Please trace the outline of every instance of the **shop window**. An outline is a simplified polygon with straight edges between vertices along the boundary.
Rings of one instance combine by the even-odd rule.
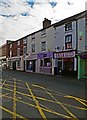
[[[41,50],[44,51],[46,50],[46,41],[42,42],[41,43]]]
[[[84,76],[87,76],[87,60],[84,60]]]
[[[32,44],[31,47],[32,54],[33,53],[35,52],[35,44]]]
[[[65,49],[71,49],[72,47],[72,35],[69,35],[65,36]]]
[[[71,22],[66,24],[65,25],[65,31],[73,30],[72,29],[72,23]]]
[[[44,66],[50,67],[52,65],[52,61],[51,58],[47,58],[45,59],[44,60]]]
[[[67,71],[65,72],[69,71],[73,71],[74,70],[74,66],[73,61],[74,61],[72,57],[72,59],[65,58],[64,61],[63,70]]]
[[[20,60],[18,60],[17,63],[17,67],[20,67]]]

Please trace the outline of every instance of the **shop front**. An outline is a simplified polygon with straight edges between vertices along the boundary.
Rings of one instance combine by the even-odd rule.
[[[77,61],[75,57],[75,51],[65,51],[61,52],[54,52],[54,58],[56,62],[56,67],[54,69],[54,74],[59,75],[75,76],[76,76],[76,70],[77,62],[75,61]]]
[[[39,63],[38,66],[39,64],[38,69],[39,67],[39,73],[52,74],[52,62],[53,56],[53,52],[44,52],[42,53],[38,53],[37,55]]]
[[[37,63],[37,54],[31,54],[30,56],[26,56],[25,60],[26,58],[25,64],[26,68],[25,69],[26,72],[37,72],[37,65],[36,67]]]
[[[81,78],[87,79],[87,53],[81,53],[77,55],[78,57],[78,79],[83,79]]]

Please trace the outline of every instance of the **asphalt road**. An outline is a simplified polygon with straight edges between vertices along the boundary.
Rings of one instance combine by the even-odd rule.
[[[27,73],[18,71],[8,70],[4,70],[3,72],[3,76],[1,80],[2,84],[0,84],[0,90],[2,90],[2,94],[0,94],[0,98],[2,101],[2,105],[0,105],[0,109],[2,110],[2,118],[4,119],[8,118],[8,119],[12,118],[13,120],[21,118],[25,120],[37,119],[39,118],[43,119],[45,118],[46,120],[50,118],[62,119],[67,120],[67,119],[74,120],[79,120],[83,118],[85,120],[87,119],[87,113],[86,115],[87,110],[87,106],[86,89],[87,84],[82,82],[79,82],[75,80],[72,78],[57,76],[43,75],[39,74]]]

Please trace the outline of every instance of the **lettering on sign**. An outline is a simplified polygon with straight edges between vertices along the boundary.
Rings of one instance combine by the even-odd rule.
[[[54,53],[54,58],[66,58],[75,57],[75,51],[73,51],[71,52],[59,53]]]

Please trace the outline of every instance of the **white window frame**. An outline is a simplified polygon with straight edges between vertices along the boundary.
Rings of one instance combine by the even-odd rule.
[[[34,53],[35,53],[36,50],[35,49],[36,46],[35,43],[33,44],[31,44],[31,52]],[[34,52],[33,49],[33,45],[34,47]]]
[[[41,42],[41,51],[46,51],[46,43],[47,45],[46,41],[42,41],[44,42]],[[42,44],[45,43],[45,46],[43,50]]]

